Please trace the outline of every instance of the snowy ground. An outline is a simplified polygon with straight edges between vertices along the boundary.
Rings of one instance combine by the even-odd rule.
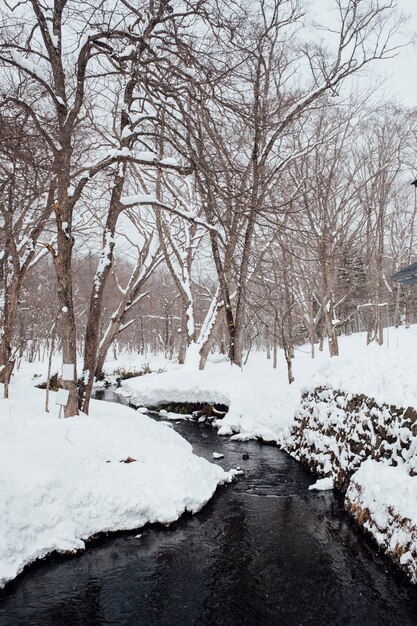
[[[286,440],[299,404],[302,391],[324,385],[351,394],[364,394],[383,404],[417,408],[417,386],[415,382],[415,369],[417,358],[417,326],[409,328],[385,329],[385,346],[366,345],[364,333],[340,339],[340,357],[330,359],[326,353],[319,353],[312,360],[307,347],[298,349],[294,364],[295,384],[288,386],[284,360],[281,354],[278,369],[274,371],[264,355],[253,354],[243,372],[225,362],[209,363],[204,372],[191,372],[173,365],[166,367],[167,372],[128,380],[123,384],[121,392],[136,404],[147,406],[173,402],[217,402],[229,405],[229,412],[223,420],[217,420],[219,433],[241,439],[257,437],[282,444]],[[369,517],[365,527],[394,560],[404,567],[413,581],[417,581],[417,477],[410,475],[416,459],[408,459],[404,466],[400,463],[397,467],[387,467],[385,463],[366,462],[352,477],[352,488],[349,493],[356,510],[366,510]],[[333,480],[326,478],[318,481],[313,489],[332,489]],[[417,423],[411,428],[417,436]]]
[[[83,548],[86,539],[99,532],[137,528],[149,522],[171,523],[185,511],[196,512],[210,499],[219,484],[229,481],[233,473],[225,473],[222,468],[193,454],[191,446],[173,430],[123,406],[92,401],[91,415],[57,420],[58,410],[51,393],[51,413],[43,411],[44,392],[33,388],[33,373],[42,367],[28,365],[15,375],[10,391],[10,401],[0,400],[0,583],[0,587],[17,575],[25,565],[53,551],[74,551]],[[135,458],[134,462],[122,463],[129,457]]]
[[[26,364],[14,376],[8,401],[0,401],[0,584],[14,578],[26,564],[54,550],[71,551],[82,548],[87,538],[101,531],[136,528],[148,522],[173,522],[185,511],[198,511],[210,498],[219,484],[231,478],[221,468],[194,455],[189,445],[171,429],[120,405],[92,402],[91,416],[57,420],[58,408],[51,396],[51,412],[47,414],[43,411],[44,392],[34,388],[35,376],[44,377],[46,364]],[[283,442],[289,431],[303,389],[325,384],[352,393],[366,393],[380,402],[417,407],[417,387],[415,383],[415,363],[417,359],[417,327],[386,330],[387,341],[384,347],[366,346],[364,334],[341,338],[339,359],[329,359],[326,350],[311,360],[308,347],[297,349],[294,365],[295,384],[288,386],[284,359],[280,354],[278,368],[274,370],[264,354],[252,353],[243,372],[220,357],[213,357],[204,372],[192,371],[160,358],[122,356],[115,362],[106,363],[106,371],[111,374],[116,368],[141,369],[146,361],[152,369],[164,371],[126,380],[120,391],[138,405],[155,405],[167,402],[217,402],[230,406],[227,416],[218,422],[219,433],[245,439],[258,437],[268,441]],[[401,470],[389,468],[401,503],[406,497],[410,503],[407,513],[417,511],[417,490],[410,495],[410,481],[402,480]],[[373,492],[368,489],[367,473],[363,472],[361,489],[372,499],[377,491],[384,507],[384,475],[372,472],[372,481],[379,481],[380,488]],[[128,457],[136,459],[133,463],[120,463]]]
[[[138,405],[150,406],[171,402],[217,402],[229,405],[229,411],[223,421],[218,421],[220,434],[238,433],[241,438],[260,438],[281,443],[292,423],[302,390],[324,384],[352,393],[365,393],[378,401],[401,406],[417,406],[417,386],[415,382],[415,365],[417,361],[417,325],[408,329],[402,328],[385,330],[385,345],[381,347],[374,345],[367,346],[364,332],[340,339],[340,357],[330,359],[326,347],[322,354],[316,350],[316,359],[311,359],[307,345],[297,349],[294,364],[295,382],[289,387],[287,380],[286,367],[283,356],[279,355],[278,368],[274,371],[271,361],[266,359],[265,354],[253,353],[242,371],[220,358],[210,361],[203,372],[191,371],[172,363],[149,359],[152,371],[162,367],[164,372],[130,379],[123,382],[120,392]],[[140,367],[140,359],[135,360],[131,358],[126,367]],[[106,371],[111,372],[116,363],[108,363]]]
[[[243,371],[225,361],[208,364],[207,369],[201,372],[185,370],[174,366],[166,373],[149,375],[124,381],[119,392],[129,398],[135,405],[152,406],[172,402],[204,402],[225,404],[230,407],[225,419],[216,421],[220,428],[219,433],[230,435],[234,432],[239,433],[244,437],[260,437],[268,441],[280,441],[283,427],[291,416],[291,409],[296,403],[300,390],[289,387],[277,374],[264,359],[254,359],[255,366]]]

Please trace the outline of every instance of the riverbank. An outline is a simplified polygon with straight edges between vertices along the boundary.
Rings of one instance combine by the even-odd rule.
[[[417,582],[417,412],[414,408],[376,403],[375,399],[364,395],[348,393],[327,386],[314,388],[304,393],[296,413],[295,424],[283,448],[321,478],[317,482],[316,489],[324,484],[328,488],[334,487],[346,494],[345,507],[361,527],[371,535],[379,546],[409,577],[413,582]]]
[[[8,401],[0,400],[0,488],[5,497],[0,504],[0,527],[7,530],[0,538],[0,578],[4,583],[18,574],[26,564],[53,551],[75,551],[84,547],[85,540],[96,533],[140,527],[148,522],[170,523],[186,511],[196,512],[210,499],[218,485],[231,479],[232,475],[194,455],[189,445],[164,424],[157,424],[144,415],[121,406],[92,402],[91,415],[58,421],[58,409],[51,394],[51,414],[43,410],[44,392],[33,387],[45,377],[46,364],[23,364],[14,376]],[[350,419],[354,414],[357,427],[355,445],[360,445],[367,427],[367,414],[360,405],[357,414],[349,404],[349,398],[365,394],[382,407],[377,422],[382,428],[392,421],[394,402],[406,421],[406,406],[417,406],[417,396],[411,364],[417,349],[417,327],[409,329],[390,329],[390,343],[383,347],[365,346],[364,335],[340,338],[341,357],[331,360],[324,351],[311,360],[307,346],[298,350],[294,366],[296,381],[291,387],[287,384],[284,359],[280,358],[277,369],[261,354],[253,354],[242,371],[219,356],[212,358],[203,372],[193,371],[159,358],[146,362],[144,357],[123,357],[106,365],[107,375],[115,377],[117,371],[155,371],[123,381],[118,392],[136,405],[143,407],[173,402],[211,402],[229,407],[228,414],[212,421],[218,433],[234,440],[258,439],[285,447],[294,435],[294,414],[304,422],[303,435],[308,435],[306,442],[295,440],[293,453],[303,452],[324,462],[310,467],[325,479],[316,488],[342,487],[342,481],[335,480],[336,474],[348,460],[347,448],[336,426],[346,423],[345,443],[351,439]],[[362,462],[378,448],[377,432],[373,442],[372,436],[366,454],[351,449],[358,462],[349,466],[342,489],[346,489],[351,481],[356,487],[346,505],[358,521],[413,579],[414,553],[415,506],[394,509],[383,481],[376,471],[362,469]],[[399,442],[405,439],[410,444],[394,454],[378,457],[389,469],[399,496],[396,503],[417,499],[414,474],[417,452],[412,425],[395,422],[387,440],[397,434]],[[329,398],[314,397],[319,386],[329,390]],[[303,412],[302,393],[312,395]],[[318,417],[315,428],[308,428],[315,410]],[[407,461],[407,479],[400,470]],[[336,404],[331,405],[332,390]]]
[[[315,479],[303,466],[277,447],[256,441],[241,442],[218,436],[216,429],[182,420],[172,426],[191,443],[196,454],[211,461],[214,450],[225,456],[217,462],[224,468],[241,466],[245,475],[218,491],[197,515],[184,515],[172,526],[153,525],[134,532],[111,535],[89,545],[87,550],[70,559],[59,557],[40,562],[0,593],[0,625],[7,626],[66,624],[92,625],[153,624],[160,626],[179,624],[250,626],[266,624],[330,626],[341,624],[399,626],[415,626],[417,590],[399,574],[350,520],[343,508],[343,499],[334,491],[313,492],[308,489]]]
[[[121,405],[92,401],[90,415],[58,420],[58,408],[54,403],[55,394],[51,393],[51,413],[44,412],[44,392],[34,388],[34,369],[39,370],[39,366],[26,365],[16,374],[10,389],[10,400],[0,400],[0,587],[17,576],[26,565],[53,552],[71,553],[84,549],[86,540],[97,533],[138,528],[150,523],[170,524],[187,511],[196,513],[207,503],[219,485],[231,480],[234,474],[193,454],[191,445],[170,428]]]
[[[226,417],[213,421],[220,435],[230,435],[234,439],[244,440],[257,438],[275,442],[305,464],[320,477],[315,486],[317,490],[337,488],[344,493],[349,488],[345,503],[346,508],[392,560],[405,571],[413,582],[417,581],[417,390],[413,365],[417,350],[417,327],[385,330],[385,346],[366,345],[364,333],[340,339],[341,356],[333,360],[321,352],[313,361],[302,348],[294,363],[296,382],[288,387],[282,359],[278,370],[273,371],[259,355],[254,355],[243,371],[224,362],[212,364],[203,372],[193,372],[185,377],[182,370],[173,368],[165,374],[132,379],[123,384],[120,393],[137,405],[149,406],[170,402],[221,402],[230,406]],[[395,500],[386,482],[386,476],[395,487]],[[369,457],[375,460],[374,464],[364,463]]]

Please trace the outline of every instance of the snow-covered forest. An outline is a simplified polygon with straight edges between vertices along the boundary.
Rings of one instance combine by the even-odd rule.
[[[204,364],[211,349],[219,350],[240,366],[250,349],[285,350],[290,378],[294,346],[310,341],[312,348],[328,336],[332,355],[338,355],[337,335],[366,329],[369,341],[382,342],[382,326],[412,320],[411,296],[390,281],[390,275],[413,257],[415,204],[410,187],[415,160],[415,113],[384,101],[370,80],[359,88],[355,78],[396,53],[401,20],[392,2],[336,1],[333,8],[335,24],[320,27],[320,39],[307,28],[313,17],[300,2],[278,0],[254,3],[169,2],[131,3],[28,2],[3,6],[1,36],[1,267],[2,329],[0,353],[1,380],[7,385],[17,360],[45,358],[49,350],[62,351],[64,362],[77,364],[66,414],[76,414],[78,404],[87,412],[94,376],[100,374],[108,351],[164,352],[168,357]]]
[[[391,400],[386,394],[386,381],[396,370],[406,377],[402,352],[393,366],[386,354],[388,330],[406,350],[408,331],[416,321],[416,292],[391,279],[394,273],[416,260],[417,226],[417,146],[417,110],[397,103],[376,71],[411,42],[412,36],[395,0],[331,0],[324,21],[313,3],[302,0],[3,0],[0,4],[0,386],[10,448],[4,453],[9,473],[18,446],[31,459],[31,441],[40,443],[35,457],[58,472],[55,487],[43,476],[36,488],[43,494],[54,488],[63,500],[71,499],[75,484],[83,484],[80,501],[86,502],[100,482],[95,507],[104,510],[101,522],[88,509],[71,529],[63,520],[35,532],[24,530],[25,511],[4,512],[6,556],[0,582],[13,579],[26,564],[54,550],[75,551],[96,532],[137,528],[150,521],[172,522],[185,510],[198,511],[220,484],[231,482],[241,470],[224,471],[196,457],[180,437],[121,406],[93,411],[93,389],[113,382],[122,369],[129,380],[122,393],[138,406],[204,402],[217,407],[219,434],[273,441],[326,479],[328,485],[345,487],[359,464],[342,453],[343,479],[317,442],[315,431],[328,428],[327,422],[305,428],[316,401],[330,402],[333,417],[342,410],[330,395],[317,396],[313,386],[300,405],[302,385],[321,384],[350,393],[347,402],[364,392],[379,402],[369,415],[395,402],[399,407],[415,406],[410,384]],[[63,416],[86,421],[62,420],[43,412],[44,393],[33,389],[37,381],[48,388],[54,373],[66,394]],[[353,516],[372,508],[364,495],[379,471],[362,469],[356,483],[350,483],[347,507]],[[387,553],[417,581],[417,507],[411,543]],[[124,461],[133,483],[126,487],[116,465],[106,466],[106,478],[99,478],[103,462]],[[159,484],[155,494],[135,495],[133,486],[152,483]],[[69,468],[75,462],[79,468],[72,476],[55,466],[61,453]],[[405,459],[406,480],[416,481],[411,452]],[[64,514],[51,503],[39,520]],[[146,477],[135,468],[140,454],[145,458]],[[16,415],[22,415],[21,433],[14,442]],[[296,408],[300,422],[287,439]],[[98,415],[105,425],[96,443]],[[18,536],[23,544],[13,552],[10,547]],[[159,368],[169,373],[142,376]],[[13,501],[16,492],[8,483],[7,492]],[[176,491],[167,486],[174,472]],[[77,449],[65,449],[67,436]],[[59,455],[52,460],[49,440]],[[328,374],[316,374],[323,363]],[[42,413],[40,424],[30,421]]]

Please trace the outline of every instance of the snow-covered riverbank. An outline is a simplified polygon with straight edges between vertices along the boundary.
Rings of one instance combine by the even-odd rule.
[[[273,370],[271,360],[266,359],[265,354],[253,353],[242,370],[229,364],[226,358],[219,358],[209,361],[204,371],[190,371],[179,365],[157,359],[149,361],[152,371],[162,367],[165,371],[129,379],[123,382],[119,392],[138,406],[151,406],[173,402],[218,402],[229,406],[229,411],[223,421],[218,420],[219,434],[238,434],[243,438],[259,438],[280,443],[285,439],[291,426],[303,391],[324,385],[350,393],[365,394],[383,403],[417,407],[417,389],[413,365],[417,359],[417,325],[408,329],[402,328],[385,330],[386,344],[382,347],[374,345],[366,346],[366,338],[364,333],[339,338],[340,356],[330,360],[326,345],[323,352],[316,351],[316,357],[311,359],[308,345],[297,348],[294,363],[295,382],[289,387],[287,380],[286,367],[283,355],[279,354],[277,369]],[[126,369],[140,368],[144,357],[130,358],[122,362]],[[116,367],[120,367],[119,362],[107,363],[107,370],[110,374]]]
[[[352,477],[346,496],[346,508],[361,526],[371,534],[381,549],[390,557],[393,562],[406,572],[412,582],[417,583],[417,476],[410,476],[407,466],[401,465],[394,467],[388,464],[367,459]]]
[[[186,511],[197,512],[211,498],[218,485],[231,480],[233,473],[225,473],[222,468],[193,454],[191,446],[173,430],[124,406],[92,401],[90,416],[81,415],[70,419],[57,419],[58,409],[51,394],[51,413],[43,411],[44,392],[34,388],[30,374],[35,368],[28,366],[15,375],[8,402],[0,399],[0,586],[16,577],[26,565],[54,551],[70,552],[84,548],[86,539],[101,532],[138,528],[149,522],[172,523]],[[129,456],[136,461],[125,463]]]
[[[8,401],[0,401],[0,583],[11,580],[29,563],[53,551],[72,551],[83,548],[85,540],[99,532],[136,528],[150,522],[170,523],[186,511],[196,512],[210,499],[218,485],[231,479],[232,474],[194,455],[189,444],[169,428],[123,406],[92,401],[91,415],[58,420],[58,409],[51,394],[51,413],[43,412],[44,392],[33,387],[45,374],[45,364],[24,364],[13,378]],[[216,402],[229,406],[229,413],[217,421],[218,433],[240,439],[258,438],[283,444],[288,438],[303,392],[321,385],[350,394],[365,394],[389,405],[417,407],[417,389],[413,365],[417,351],[417,327],[390,330],[389,347],[366,346],[363,335],[341,338],[341,357],[331,360],[324,351],[311,360],[307,347],[298,349],[294,366],[296,383],[288,386],[284,359],[280,358],[277,370],[262,354],[252,354],[243,372],[220,357],[212,358],[204,372],[193,371],[158,358],[150,362],[151,370],[165,370],[123,381],[120,392],[137,405],[153,406],[167,402]],[[363,472],[352,477],[369,511],[373,510],[372,498],[378,493],[378,511],[385,506],[384,472]],[[409,490],[417,478],[402,480],[405,469],[408,477],[416,465],[409,457],[404,468],[400,457],[389,471],[400,502],[408,501],[407,511],[417,511],[417,491]],[[124,357],[106,365],[107,373],[112,374],[117,368],[140,369],[144,363],[143,357]],[[327,434],[317,433],[317,443],[325,446]],[[336,416],[326,414],[326,425]],[[413,528],[417,527],[417,517],[409,522]],[[129,457],[136,460],[124,464]]]
[[[229,411],[224,419],[215,421],[219,434],[230,435],[237,439],[260,438],[267,441],[274,441],[286,448],[292,440],[291,450],[296,458],[302,458],[325,479],[318,481],[317,488],[346,487],[352,481],[346,504],[352,514],[396,563],[403,567],[413,581],[417,581],[417,548],[416,539],[417,517],[417,425],[414,411],[406,411],[407,407],[417,408],[417,389],[414,366],[417,352],[417,331],[415,327],[385,330],[385,346],[366,345],[363,333],[340,339],[341,357],[331,359],[323,352],[312,361],[305,347],[298,351],[294,365],[296,383],[288,386],[282,357],[278,369],[273,371],[263,355],[254,355],[243,372],[225,362],[209,365],[204,372],[186,372],[174,367],[169,372],[131,379],[122,385],[121,393],[138,405],[150,406],[171,402],[218,402],[229,405]],[[396,503],[386,482],[387,474],[395,487]],[[361,464],[368,456],[377,458],[378,462]],[[294,429],[294,415],[298,418],[297,433]],[[315,391],[324,387],[328,390],[323,394]],[[362,401],[366,395],[369,407]],[[370,416],[375,423],[371,428]]]

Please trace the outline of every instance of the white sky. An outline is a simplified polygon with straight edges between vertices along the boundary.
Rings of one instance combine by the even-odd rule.
[[[391,96],[400,104],[410,107],[417,107],[417,46],[412,45],[406,49],[403,49],[395,59],[381,62],[376,62],[372,67],[371,73],[375,75],[388,79],[383,88],[385,96]],[[417,0],[397,0],[398,7],[401,12],[410,16],[409,22],[403,26],[408,30],[409,35],[413,33],[417,33]],[[330,0],[310,0],[313,9],[318,20],[325,22]]]

